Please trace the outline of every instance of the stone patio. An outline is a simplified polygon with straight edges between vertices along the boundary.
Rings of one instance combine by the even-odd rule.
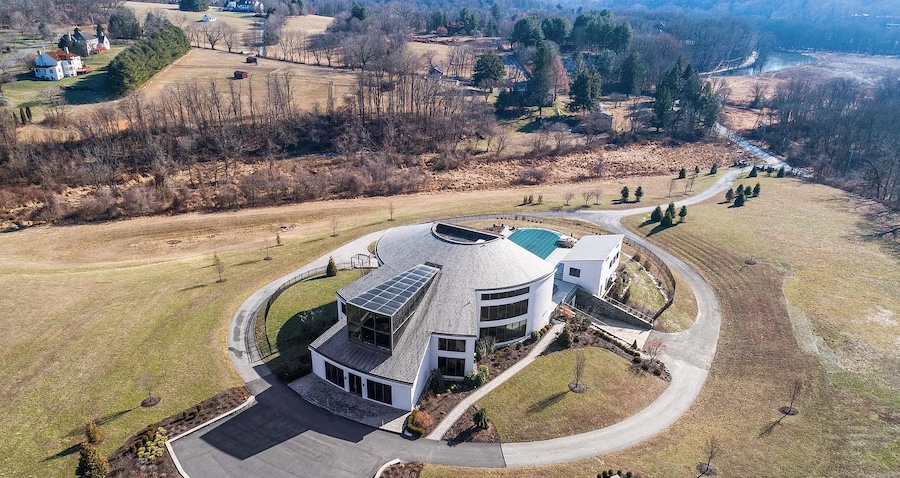
[[[329,411],[334,414],[372,427],[395,433],[402,433],[406,418],[409,413],[389,406],[380,404],[341,390],[314,374],[311,373],[289,384],[290,388],[311,404]]]

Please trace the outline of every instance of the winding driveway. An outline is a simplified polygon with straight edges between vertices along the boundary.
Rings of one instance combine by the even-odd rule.
[[[332,414],[310,404],[275,378],[254,353],[250,312],[256,309],[281,285],[306,271],[325,265],[331,255],[338,261],[345,261],[378,238],[383,231],[361,237],[254,292],[241,306],[234,317],[227,338],[229,354],[238,372],[256,398],[256,403],[240,413],[202,429],[173,443],[174,455],[191,478],[256,477],[368,477],[373,475],[381,464],[393,459],[473,467],[513,467],[547,465],[596,456],[635,445],[663,431],[676,421],[693,404],[706,380],[716,349],[721,322],[719,304],[711,288],[700,275],[679,259],[628,230],[620,222],[623,217],[652,212],[653,206],[615,211],[584,211],[569,213],[548,213],[544,215],[581,219],[625,235],[653,252],[682,277],[697,299],[698,315],[691,329],[675,334],[651,333],[668,345],[662,357],[671,372],[672,382],[653,403],[629,418],[609,427],[575,435],[536,442],[493,444],[464,443],[452,446],[445,442],[422,439],[411,441],[393,433],[371,428]],[[721,194],[745,171],[735,169],[728,172],[707,190],[677,203],[676,206],[695,204]],[[735,136],[723,128],[720,133],[772,165],[781,165],[777,158],[750,150]]]

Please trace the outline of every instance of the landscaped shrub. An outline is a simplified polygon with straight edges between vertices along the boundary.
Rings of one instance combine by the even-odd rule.
[[[557,339],[557,343],[562,347],[567,349],[571,347],[573,343],[573,336],[569,326],[565,326]]]
[[[76,471],[76,476],[83,478],[104,478],[108,475],[110,468],[107,458],[101,453],[91,443],[82,443],[79,452],[79,462]]]
[[[430,383],[430,388],[433,393],[437,394],[445,392],[447,388],[444,379],[442,372],[436,368],[432,372]]]
[[[91,420],[85,424],[85,436],[88,443],[92,444],[96,444],[100,442],[102,438],[100,428],[95,421]]]
[[[531,334],[531,338],[533,342],[537,342],[541,337],[542,335],[541,331],[537,330],[533,330]]]
[[[330,257],[326,268],[326,276],[331,277],[335,277],[338,273],[338,269],[333,258],[334,257]]]
[[[140,461],[148,463],[160,457],[165,451],[165,443],[167,439],[167,433],[165,429],[154,425],[150,425],[143,435],[140,440],[141,445],[137,447],[136,454]]]
[[[643,264],[645,270],[646,270],[649,272],[651,269],[651,265],[652,265],[650,260],[649,258],[645,260]]]
[[[474,414],[473,420],[475,427],[482,429],[488,429],[488,416],[485,408],[481,408]]]
[[[489,376],[489,368],[485,365],[480,365],[477,371],[473,371],[468,373],[464,378],[464,383],[468,386],[474,388],[480,387],[482,385],[488,380]]]
[[[635,263],[636,262],[640,263],[642,258],[642,254],[641,256],[640,252],[637,252],[633,255],[632,259]]]
[[[430,414],[417,410],[413,410],[407,418],[406,425],[407,429],[419,435],[422,435],[433,425],[434,421]]]

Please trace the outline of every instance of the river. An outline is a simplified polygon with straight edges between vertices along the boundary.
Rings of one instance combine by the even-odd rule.
[[[779,50],[771,52],[761,65],[757,64],[749,67],[737,69],[722,73],[723,76],[752,76],[773,71],[781,70],[816,61],[814,57],[799,53]]]

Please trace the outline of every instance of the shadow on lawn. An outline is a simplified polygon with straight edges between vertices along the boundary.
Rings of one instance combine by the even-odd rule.
[[[545,408],[553,405],[563,400],[564,398],[570,391],[566,390],[545,398],[538,402],[528,408],[528,413],[535,413]]]

